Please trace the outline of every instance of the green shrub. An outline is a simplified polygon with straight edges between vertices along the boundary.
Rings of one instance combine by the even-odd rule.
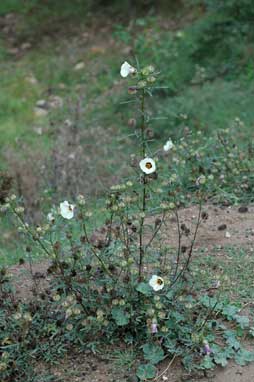
[[[28,240],[26,249],[34,282],[34,296],[29,303],[15,302],[15,294],[10,287],[6,270],[2,269],[0,281],[1,326],[0,339],[1,358],[0,369],[2,381],[32,380],[34,375],[32,358],[53,362],[75,345],[82,349],[89,347],[95,351],[103,344],[109,345],[121,342],[127,347],[131,345],[137,356],[136,373],[139,380],[151,380],[156,377],[156,366],[169,355],[172,361],[179,356],[187,371],[212,369],[217,365],[226,366],[229,359],[234,358],[241,366],[254,359],[254,354],[244,349],[239,340],[249,329],[249,318],[240,315],[238,307],[204,293],[192,270],[193,251],[200,224],[207,219],[207,214],[202,209],[202,204],[221,180],[221,172],[227,171],[227,166],[233,166],[232,170],[250,171],[247,159],[241,158],[237,148],[231,145],[224,135],[218,135],[218,141],[226,152],[218,167],[213,157],[215,148],[208,141],[190,136],[182,137],[177,144],[168,139],[163,148],[151,149],[150,111],[146,102],[156,89],[158,73],[152,65],[137,69],[125,62],[121,68],[121,76],[130,78],[128,92],[131,98],[128,102],[137,104],[137,113],[131,124],[138,143],[137,152],[128,160],[133,170],[131,178],[111,187],[104,205],[105,222],[101,228],[91,232],[89,223],[93,218],[93,213],[82,194],[76,198],[75,205],[67,201],[60,203],[60,208],[53,207],[47,216],[47,221],[35,227],[27,222],[24,208],[19,203],[15,195],[8,196],[1,210],[5,215],[9,210],[16,218],[19,232]],[[48,269],[51,280],[49,289],[42,293],[38,292],[32,265],[32,255],[41,252],[52,261]],[[192,236],[186,224],[180,224],[178,210],[188,189],[193,193],[193,197],[199,205],[195,229]],[[167,240],[168,218],[175,221],[178,234],[178,244],[176,249]],[[191,236],[190,245],[184,249],[181,245],[181,238]],[[224,178],[227,184],[233,179],[228,171],[229,179]]]

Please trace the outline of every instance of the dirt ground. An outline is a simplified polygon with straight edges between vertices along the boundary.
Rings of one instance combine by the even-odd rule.
[[[254,207],[220,207],[212,205],[207,205],[202,208],[206,213],[207,218],[201,225],[198,234],[196,245],[196,250],[203,248],[207,248],[208,255],[214,247],[219,248],[219,255],[223,254],[224,250],[229,246],[233,246],[237,248],[243,248],[250,253],[254,252]],[[117,368],[114,363],[97,358],[89,353],[86,354],[70,355],[60,362],[60,365],[56,366],[48,371],[55,376],[55,381],[68,382],[113,382],[134,381],[133,377],[122,372],[121,368]],[[184,381],[189,382],[193,381],[208,382],[254,382],[254,363],[245,367],[241,367],[233,363],[225,369],[219,368],[209,373],[206,377],[200,376],[193,377],[186,375],[177,359],[160,378],[156,379],[158,381],[179,382]],[[23,299],[27,299],[31,298],[34,283],[29,275],[29,265],[25,264],[24,265],[11,267],[9,270],[13,277],[17,286],[17,293]],[[184,238],[186,246],[190,245],[191,234],[194,232],[198,214],[198,208],[194,206],[179,211],[180,224],[184,223],[191,233],[188,238]],[[48,266],[48,262],[43,262],[38,264],[33,264],[33,273],[40,288],[44,289],[49,280],[46,271]],[[175,248],[177,241],[177,229],[174,216],[164,225],[162,232],[168,242]],[[160,366],[160,374],[166,369],[169,362],[169,360]],[[41,369],[45,371],[45,367]],[[43,379],[39,382],[44,382]]]
[[[254,250],[254,223],[253,219],[254,213],[254,207],[247,207],[243,206],[239,207],[222,207],[215,205],[206,205],[202,207],[202,212],[206,213],[206,220],[203,221],[199,228],[195,247],[197,251],[202,248],[206,248],[209,250],[215,247],[219,247],[222,251],[227,247],[232,246],[243,247],[248,250]],[[180,225],[184,224],[190,231],[189,237],[184,240],[183,236],[183,245],[188,245],[192,239],[198,217],[198,206],[193,206],[179,211],[179,217]],[[173,246],[177,246],[177,229],[175,216],[168,221],[166,221],[166,226],[164,226],[163,231],[168,242]]]
[[[46,371],[55,376],[54,382],[59,382],[135,382],[136,380],[134,376],[127,372],[124,373],[120,367],[115,366],[112,362],[101,360],[91,355],[84,354],[66,358],[58,365]],[[178,382],[254,382],[254,365],[252,364],[242,367],[230,362],[228,367],[224,368],[218,367],[216,370],[208,372],[205,378],[203,374],[190,376],[183,369],[177,359],[168,369],[168,367],[170,360],[161,364],[158,373],[158,377],[153,381]],[[45,369],[42,365],[41,371],[45,373]],[[42,378],[39,382],[44,382]]]

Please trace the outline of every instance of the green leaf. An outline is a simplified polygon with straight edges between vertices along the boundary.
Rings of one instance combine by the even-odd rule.
[[[159,345],[151,344],[146,344],[141,348],[143,348],[144,356],[145,360],[149,361],[153,364],[157,364],[158,363],[162,360],[164,359],[164,353],[162,349]]]
[[[249,327],[250,322],[248,317],[246,316],[235,315],[234,318],[235,320],[239,325],[241,329],[245,329]]]
[[[166,298],[170,300],[171,302],[173,299],[175,294],[174,290],[168,290],[170,291],[166,294]]]
[[[233,305],[226,305],[223,309],[222,313],[226,316],[228,320],[230,320],[234,319],[234,316],[239,312],[239,308]]]
[[[224,336],[226,339],[226,343],[232,348],[236,350],[239,350],[241,346],[238,340],[237,340],[234,332],[230,330],[226,331],[225,330]]]
[[[173,313],[172,311],[171,317],[172,315],[172,319],[173,317],[177,323],[183,321],[184,321],[185,318],[184,315],[176,311],[174,311]]]
[[[155,378],[156,374],[156,369],[154,365],[150,363],[148,364],[141,365],[138,367],[137,374],[138,378],[139,378],[142,380],[152,379]]]
[[[170,353],[175,353],[177,348],[176,343],[176,339],[174,339],[166,338],[164,341],[164,345],[167,349],[169,352]]]
[[[222,352],[220,353],[218,353],[214,355],[214,359],[215,363],[222,366],[223,367],[225,367],[227,364],[228,363],[226,355]]]
[[[146,283],[142,282],[138,284],[136,288],[137,291],[145,295],[146,296],[150,296],[152,295],[152,291],[150,286]]]
[[[113,318],[118,326],[124,326],[128,324],[129,323],[129,319],[130,315],[124,311],[124,309],[116,307],[117,308],[113,308],[111,313]]]
[[[203,360],[201,364],[201,367],[204,369],[213,369],[215,365],[212,359],[209,355],[206,355]]]
[[[235,360],[237,364],[241,366],[245,366],[248,363],[254,361],[254,352],[251,352],[247,350],[243,349],[240,350],[240,351],[236,353]]]

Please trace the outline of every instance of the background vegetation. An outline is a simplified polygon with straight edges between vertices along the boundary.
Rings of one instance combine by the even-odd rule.
[[[152,123],[154,137],[162,143],[170,136],[175,140],[180,140],[186,127],[194,133],[201,131],[205,138],[215,139],[217,129],[233,128],[234,138],[240,146],[252,152],[253,138],[253,60],[254,52],[252,27],[254,8],[252,1],[208,1],[121,1],[84,1],[80,0],[59,2],[43,1],[5,1],[1,2],[0,8],[2,36],[0,42],[1,72],[0,87],[1,170],[12,175],[15,189],[25,201],[32,219],[40,219],[39,210],[62,197],[71,197],[82,191],[86,196],[93,195],[102,196],[106,187],[116,181],[126,170],[125,162],[132,139],[129,133],[128,116],[133,117],[131,111],[126,113],[126,94],[118,77],[120,63],[126,58],[135,65],[137,59],[144,65],[152,62],[161,72],[160,79],[162,87],[154,97],[153,104],[157,114]],[[4,229],[1,261],[16,261],[20,253],[13,247],[14,254],[10,256],[9,238],[12,233]],[[239,194],[234,197],[235,186],[226,192],[231,202],[239,201]],[[240,199],[251,200],[251,191],[241,195]]]

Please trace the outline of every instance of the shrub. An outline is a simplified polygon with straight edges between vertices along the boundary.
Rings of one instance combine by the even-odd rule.
[[[15,195],[8,197],[2,211],[11,211],[16,218],[20,231],[29,241],[26,249],[35,283],[34,292],[36,297],[26,304],[15,301],[15,296],[10,289],[5,270],[1,275],[1,363],[2,381],[11,381],[33,376],[29,360],[36,356],[49,362],[72,346],[89,347],[95,351],[102,344],[116,344],[120,342],[133,347],[140,362],[137,366],[136,374],[139,380],[151,380],[158,377],[156,366],[169,355],[172,361],[179,356],[187,370],[205,370],[220,365],[225,366],[228,359],[233,358],[241,365],[253,360],[253,353],[243,349],[238,339],[249,326],[248,318],[239,315],[239,308],[205,294],[200,288],[191,267],[194,246],[200,224],[209,217],[201,208],[213,179],[209,179],[209,161],[203,163],[204,171],[197,170],[188,181],[199,207],[195,230],[192,234],[188,226],[180,224],[178,212],[186,186],[175,178],[171,171],[162,171],[163,159],[168,158],[173,162],[171,154],[197,156],[197,152],[188,148],[188,142],[182,142],[177,149],[170,138],[155,154],[151,150],[152,131],[149,125],[151,118],[146,102],[156,88],[158,73],[152,65],[137,69],[126,62],[121,67],[121,76],[130,79],[128,93],[137,106],[137,113],[131,122],[137,142],[137,152],[128,160],[133,170],[133,177],[111,187],[102,210],[105,216],[105,224],[97,230],[90,230],[93,213],[83,196],[79,195],[73,204],[67,201],[61,202],[59,208],[52,208],[45,223],[35,227],[27,223],[22,206],[18,204]],[[31,256],[40,251],[52,261],[47,271],[51,279],[49,291],[40,294],[37,289],[36,280],[33,274]],[[175,221],[178,234],[178,248],[171,247],[167,240],[168,223],[170,218]],[[177,173],[185,179],[186,162],[176,157]],[[191,237],[189,246],[184,248],[181,244],[183,236]],[[221,318],[231,321],[230,329]]]

